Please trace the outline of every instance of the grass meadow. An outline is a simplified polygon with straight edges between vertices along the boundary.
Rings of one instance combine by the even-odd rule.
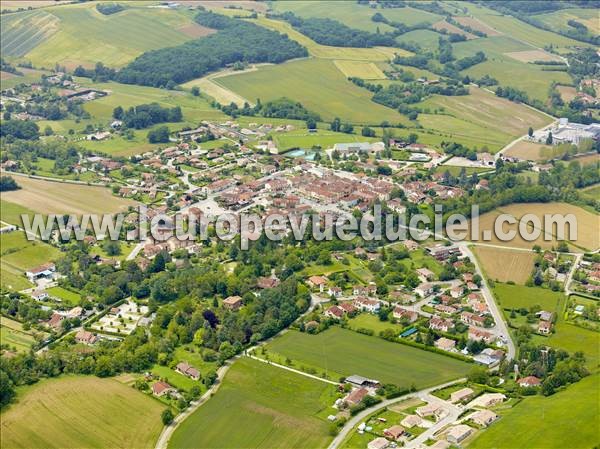
[[[169,443],[169,447],[181,449],[190,448],[274,448],[278,447],[293,448],[305,448],[326,447],[329,441],[328,422],[321,416],[317,416],[335,402],[335,386],[315,380],[247,358],[242,358],[234,363],[223,380],[223,384],[212,398],[189,417],[177,428]]]
[[[102,379],[90,376],[63,376],[59,378],[42,380],[35,385],[18,388],[18,401],[1,413],[2,423],[1,442],[3,448],[53,448],[153,448],[162,427],[160,415],[164,407],[161,403],[113,379]]]
[[[8,345],[10,349],[14,349],[18,352],[28,352],[35,340],[34,334],[45,335],[44,333],[32,330],[27,331],[23,329],[22,324],[14,320],[1,316],[0,319],[0,341],[4,344]]]
[[[500,420],[478,435],[469,446],[470,449],[510,449],[526,447],[545,449],[579,449],[590,448],[597,444],[600,430],[598,419],[600,403],[597,399],[600,395],[600,375],[596,374],[583,379],[550,397],[536,396],[528,397],[513,407],[497,410]]]
[[[315,335],[293,331],[287,332],[267,345],[267,353],[273,361],[278,356],[284,360],[288,358],[292,360],[294,367],[298,368],[304,366],[316,369],[318,374],[326,373],[332,379],[355,374],[376,379],[384,383],[393,383],[407,388],[414,384],[418,388],[422,388],[458,378],[466,374],[470,368],[469,364],[455,359],[409,346],[390,342],[335,326]]]

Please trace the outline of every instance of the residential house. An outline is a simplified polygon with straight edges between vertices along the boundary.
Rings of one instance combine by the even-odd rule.
[[[490,410],[480,410],[470,415],[470,420],[479,425],[485,427],[489,426],[493,422],[498,419],[498,415]]]
[[[435,274],[430,270],[426,268],[420,268],[416,270],[418,277],[421,281],[426,283],[431,281],[435,278]]]
[[[450,398],[450,402],[455,403],[462,402],[471,398],[474,394],[474,390],[470,388],[466,387],[459,390],[452,393],[451,392]]]
[[[371,299],[364,297],[357,297],[353,302],[354,307],[360,310],[365,311],[372,313],[377,312],[380,308],[381,303],[377,300]]]
[[[53,329],[53,330],[58,331],[62,329],[62,321],[66,318],[62,315],[55,312],[54,312],[51,317],[46,323],[47,325]]]
[[[158,381],[152,385],[152,392],[155,396],[160,397],[165,396],[163,395],[168,395],[177,391],[176,389],[166,382],[162,381]]]
[[[393,311],[393,317],[399,320],[406,319],[407,319],[409,323],[411,323],[415,322],[419,318],[419,314],[415,311],[413,311],[400,307],[395,307]]]
[[[355,285],[353,288],[353,295],[358,296],[374,296],[376,293],[377,289],[376,285],[370,284],[366,286],[359,285]]]
[[[432,294],[434,290],[434,285],[429,283],[422,283],[414,289],[414,292],[423,298],[424,298]]]
[[[49,295],[46,291],[42,290],[36,290],[31,293],[31,297],[35,300],[37,301],[41,301],[49,297]]]
[[[366,388],[356,388],[348,394],[344,400],[344,404],[345,403],[349,406],[354,406],[359,404],[365,396],[367,396],[369,392]]]
[[[416,426],[420,426],[424,423],[423,422],[422,418],[417,415],[409,415],[401,421],[401,425],[405,427],[406,428],[411,428]]]
[[[533,387],[539,387],[541,384],[541,380],[538,378],[534,376],[528,376],[517,380],[517,384],[522,387],[526,388]]]
[[[471,326],[470,325],[468,332],[468,339],[475,341],[483,341],[489,344],[495,340],[495,336],[491,333],[487,331]]]
[[[539,323],[538,328],[538,333],[547,335],[551,333],[552,327],[552,323],[549,321],[545,321],[541,320]]]
[[[367,445],[367,449],[385,449],[389,447],[390,443],[386,438],[382,437],[377,437],[369,442]]]
[[[474,429],[468,426],[463,424],[459,424],[450,428],[446,436],[447,441],[453,444],[458,444],[468,437],[472,433]]]
[[[418,416],[424,418],[432,416],[438,419],[444,413],[444,409],[440,405],[432,403],[427,403],[429,404],[419,407],[415,410]]]
[[[447,351],[451,351],[454,350],[457,341],[443,337],[442,337],[435,341],[434,346],[439,349]]]
[[[314,275],[315,276],[310,276],[307,281],[308,285],[312,288],[319,288],[319,290],[322,294],[327,283],[327,278],[326,278],[322,276],[318,276]]]
[[[175,366],[175,371],[179,372],[181,374],[191,378],[192,379],[197,381],[200,380],[200,372],[195,368],[185,362],[180,362]]]
[[[344,314],[344,310],[340,307],[334,305],[330,307],[324,312],[324,315],[330,318],[338,320],[342,318]]]
[[[468,407],[477,407],[488,408],[503,402],[506,398],[505,394],[497,393],[485,393],[478,397],[469,403]]]
[[[451,297],[452,297],[456,299],[462,297],[464,293],[464,288],[461,286],[456,286],[451,289],[450,292]]]
[[[454,328],[454,323],[450,320],[444,319],[440,317],[436,316],[435,316],[430,319],[429,324],[429,328],[435,330],[441,331],[443,332],[447,332],[451,329]]]
[[[389,438],[396,441],[400,439],[400,438],[404,433],[404,428],[399,425],[395,425],[387,429],[384,429],[384,435]]]
[[[460,319],[464,324],[471,325],[484,326],[486,318],[475,314],[470,312],[461,312]]]
[[[327,294],[336,298],[342,296],[342,289],[339,287],[333,286],[335,287],[330,287],[328,290]]]
[[[224,307],[229,309],[235,311],[239,310],[243,304],[243,299],[239,296],[231,296],[224,299],[223,302]]]
[[[87,331],[83,329],[81,329],[76,333],[75,337],[75,341],[82,344],[91,345],[97,342],[98,341],[98,337],[91,332]]]
[[[276,287],[280,284],[280,280],[276,277],[259,277],[257,280],[257,287],[261,289],[270,289]]]

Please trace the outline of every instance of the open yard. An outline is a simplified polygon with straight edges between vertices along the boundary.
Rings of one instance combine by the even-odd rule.
[[[359,123],[379,124],[383,119],[395,123],[407,121],[404,117],[396,111],[370,101],[372,94],[368,91],[352,84],[336,67],[332,61],[316,59],[303,59],[277,65],[263,66],[256,71],[220,78],[219,83],[228,89],[246,98],[255,99],[260,98],[262,102],[282,97],[287,97],[300,102],[309,110],[319,113],[324,120],[330,120],[337,116],[343,120]]]
[[[18,191],[2,192],[2,199],[12,203],[16,203],[41,214],[89,214],[125,212],[129,206],[137,204],[133,201],[114,196],[108,188],[49,181],[30,178],[21,176],[14,178],[21,187]],[[95,201],[90,201],[91,197]]]
[[[583,449],[592,447],[597,444],[600,427],[598,420],[600,409],[598,398],[600,394],[600,376],[595,374],[567,387],[567,389],[547,398],[539,395],[526,398],[520,403],[512,408],[505,408],[498,411],[502,419],[483,432],[469,445],[470,449],[486,449],[490,448],[505,449],[524,448],[524,447],[544,449]]]
[[[475,87],[470,87],[470,94],[465,96],[445,96],[435,95],[419,104],[424,108],[428,108],[432,111],[437,111],[437,115],[423,114],[419,116],[419,122],[426,128],[431,128],[435,130],[478,139],[487,145],[490,151],[497,151],[516,137],[526,134],[529,126],[536,129],[551,123],[552,119],[525,106],[497,97],[493,94]],[[498,123],[503,123],[499,128]]]
[[[267,345],[269,358],[274,359],[277,354],[284,358],[289,357],[296,368],[303,366],[315,368],[318,374],[327,373],[329,377],[336,380],[341,376],[348,376],[354,374],[376,379],[384,383],[392,383],[404,387],[408,387],[414,384],[417,388],[423,388],[463,376],[470,369],[470,365],[455,359],[416,348],[353,332],[336,326],[318,334],[312,335],[295,331],[288,332]]]
[[[473,252],[481,264],[487,277],[494,280],[502,282],[512,281],[518,284],[524,284],[530,276],[533,267],[536,254],[533,252],[529,252],[480,246],[474,246]]]
[[[309,449],[327,446],[330,438],[328,431],[329,426],[324,417],[316,416],[335,402],[335,386],[246,358],[242,358],[234,363],[214,397],[196,411],[177,428],[169,443],[169,447],[176,448],[276,448],[280,447]]]
[[[43,380],[34,385],[18,389],[18,401],[1,414],[2,423],[1,442],[4,448],[153,448],[162,426],[160,415],[163,408],[160,402],[148,397],[136,390],[113,379],[102,379],[90,376],[62,376],[64,377]]]

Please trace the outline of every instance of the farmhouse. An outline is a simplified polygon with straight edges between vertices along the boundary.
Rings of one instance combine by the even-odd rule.
[[[471,415],[470,418],[472,421],[481,426],[486,427],[499,418],[497,414],[489,410],[480,410]]]
[[[30,281],[33,282],[38,279],[44,277],[50,277],[56,272],[56,268],[54,263],[48,263],[29,270],[24,273]]]
[[[352,391],[344,400],[344,402],[350,406],[354,406],[360,403],[364,397],[368,395],[368,390],[365,388],[357,388]]]
[[[224,307],[229,309],[235,311],[239,310],[243,304],[243,299],[239,296],[231,296],[224,299],[223,302]]]
[[[155,396],[160,397],[176,392],[176,389],[166,382],[162,381],[158,381],[152,385],[152,391]]]
[[[448,442],[455,444],[458,444],[468,437],[473,431],[473,428],[463,424],[451,427],[446,436]]]
[[[469,399],[473,396],[474,392],[471,388],[466,387],[464,388],[459,390],[452,393],[451,392],[450,398],[450,402],[454,403],[461,402],[465,400]]]
[[[181,362],[176,365],[175,370],[176,371],[194,380],[199,380],[200,378],[200,372],[196,369],[190,365],[185,362]]]

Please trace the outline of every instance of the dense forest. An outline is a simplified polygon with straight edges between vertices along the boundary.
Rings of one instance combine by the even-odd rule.
[[[199,77],[237,62],[256,63],[279,63],[294,58],[308,56],[307,50],[296,42],[291,40],[286,36],[254,24],[205,11],[200,11],[194,20],[200,25],[219,30],[217,33],[185,43],[179,46],[146,52],[116,74],[116,80],[123,83],[147,85],[157,87],[173,87],[177,84]]]
[[[96,5],[96,7],[97,11],[104,15],[109,15],[117,13],[124,10],[126,8],[122,5],[117,3],[100,3]]]
[[[10,120],[3,120],[0,123],[0,137],[6,137],[10,141],[17,139],[23,139],[28,140],[37,139],[39,136],[39,128],[37,124],[32,121]]]
[[[378,46],[395,46],[396,42],[392,34],[373,33],[355,29],[349,27],[336,20],[325,18],[299,18],[289,11],[276,17],[282,19],[291,24],[293,28],[312,39],[316,42],[323,45],[342,47],[353,47],[364,48]]]

